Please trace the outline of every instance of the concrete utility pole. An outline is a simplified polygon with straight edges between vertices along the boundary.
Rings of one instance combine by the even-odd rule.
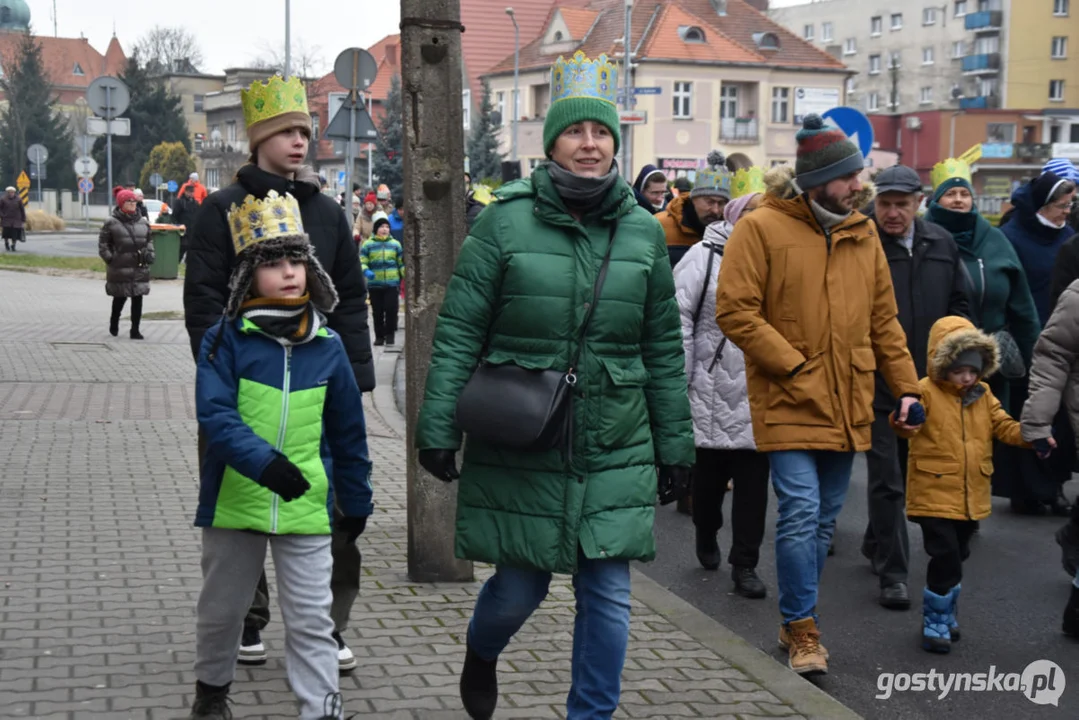
[[[625,0],[623,48],[623,62],[622,66],[623,78],[623,109],[629,111],[633,109],[634,105],[633,72],[633,47],[631,39],[633,0]],[[632,149],[633,133],[633,126],[624,123],[621,127],[622,141],[622,168],[624,177],[632,183],[634,178]]]
[[[406,212],[404,236],[408,275],[406,304],[407,436],[408,577],[415,582],[471,581],[473,576],[471,563],[454,558],[456,484],[446,484],[425,472],[419,465],[414,444],[415,426],[422,401],[437,317],[465,231],[464,141],[462,100],[462,54],[460,0],[401,0],[404,199]]]

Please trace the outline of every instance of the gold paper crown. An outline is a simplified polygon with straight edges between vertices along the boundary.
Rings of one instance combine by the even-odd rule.
[[[734,199],[753,193],[764,193],[766,190],[764,180],[764,169],[754,166],[753,167],[740,169],[734,174],[731,185],[731,197]]]
[[[256,123],[287,113],[294,112],[309,114],[306,94],[303,84],[297,76],[290,77],[287,81],[276,75],[266,83],[254,81],[248,90],[241,90],[241,99],[246,126],[249,128]]]
[[[970,166],[964,161],[953,158],[950,158],[935,165],[931,172],[931,182],[934,189],[940,188],[938,187],[947,180],[955,178],[965,180],[972,185],[972,177]]]
[[[569,61],[560,56],[554,64],[551,74],[551,87],[550,91],[552,104],[567,98],[584,97],[603,100],[615,105],[618,90],[617,77],[617,70],[614,64],[609,61],[605,53],[594,60],[590,59],[579,49]]]
[[[291,237],[303,237],[304,231],[298,203],[291,194],[280,195],[272,189],[262,201],[249,194],[240,207],[233,203],[228,212],[228,218],[235,252],[238,256],[242,251],[254,245],[270,240]]]

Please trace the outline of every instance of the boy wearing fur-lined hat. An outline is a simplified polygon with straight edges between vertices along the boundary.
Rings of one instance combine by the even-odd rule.
[[[916,432],[896,428],[899,433],[910,438],[907,487],[907,517],[921,526],[925,551],[930,557],[923,597],[922,649],[945,654],[960,635],[956,614],[962,576],[962,563],[969,555],[969,541],[977,522],[989,516],[991,509],[991,478],[993,471],[993,439],[1018,447],[1030,447],[1022,438],[1020,424],[1007,414],[984,381],[999,368],[999,349],[994,338],[976,329],[968,319],[950,315],[937,321],[930,331],[927,376],[920,381],[921,396],[927,420]],[[1038,451],[1046,456],[1055,444],[1052,438],[1039,442]]]
[[[244,620],[270,545],[278,578],[279,602],[286,626],[286,665],[290,683],[300,702],[302,720],[337,719],[342,714],[338,685],[338,646],[331,617],[331,529],[359,535],[372,511],[371,464],[368,455],[361,394],[341,338],[326,327],[326,317],[337,305],[337,292],[304,234],[299,205],[293,197],[270,191],[264,200],[249,195],[241,206],[232,205],[228,218],[237,260],[229,282],[231,292],[222,320],[205,334],[198,362],[196,400],[198,420],[207,440],[195,525],[202,528],[202,565],[204,582],[198,604],[195,671],[198,682],[191,720],[214,720],[229,717],[227,699],[238,656]],[[335,520],[335,504],[343,516]]]

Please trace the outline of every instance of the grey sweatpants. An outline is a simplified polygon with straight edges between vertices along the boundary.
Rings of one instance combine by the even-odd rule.
[[[330,616],[331,539],[329,535],[304,536],[300,535],[276,536],[213,528],[202,528],[202,565],[203,583],[197,608],[196,651],[195,675],[201,682],[216,686],[225,685],[233,681],[244,619],[265,561],[266,547],[269,542],[276,572],[279,605],[285,624],[285,656],[289,682],[299,701],[301,720],[317,720],[328,715],[340,716],[340,702],[332,704],[338,692],[338,668],[337,645],[332,636],[334,626]]]

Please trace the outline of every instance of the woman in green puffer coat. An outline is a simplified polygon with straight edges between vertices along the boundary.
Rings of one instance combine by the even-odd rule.
[[[544,125],[544,144],[550,162],[535,169],[530,177],[504,186],[475,223],[462,248],[439,317],[416,438],[422,466],[446,482],[458,478],[454,457],[463,437],[454,420],[458,398],[480,361],[537,369],[568,370],[609,242],[612,259],[577,363],[570,451],[517,451],[469,437],[465,447],[458,497],[455,552],[459,558],[496,564],[496,572],[481,590],[468,631],[460,695],[471,718],[491,718],[497,701],[496,665],[499,654],[545,597],[552,573],[572,573],[577,597],[572,686],[567,703],[568,720],[609,718],[618,706],[621,672],[629,639],[630,560],[652,560],[656,551],[652,532],[657,486],[661,502],[670,502],[687,489],[694,448],[679,316],[663,230],[650,214],[639,207],[613,161],[620,142],[618,116],[613,100],[615,69],[603,56],[592,62],[579,52],[570,62],[560,58],[552,72],[552,103]]]

